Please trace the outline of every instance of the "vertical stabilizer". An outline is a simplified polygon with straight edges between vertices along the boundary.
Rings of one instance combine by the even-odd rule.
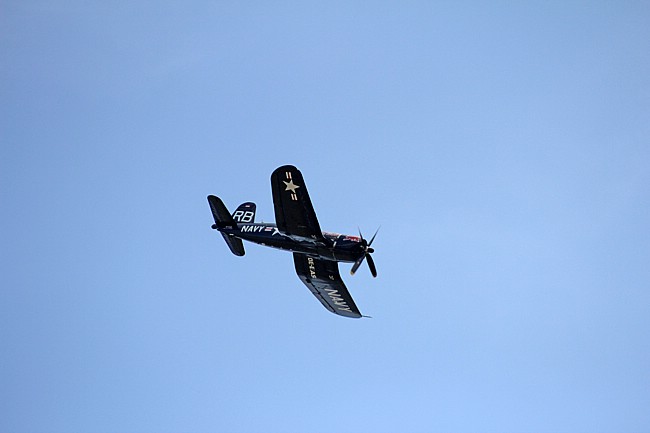
[[[256,210],[256,204],[252,202],[247,202],[240,205],[237,209],[232,215],[234,221],[241,223],[254,223]]]

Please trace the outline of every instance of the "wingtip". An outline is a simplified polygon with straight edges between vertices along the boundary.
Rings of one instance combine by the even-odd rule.
[[[273,173],[287,171],[294,171],[299,172],[299,169],[295,166],[291,164],[286,164],[276,168],[273,172]]]

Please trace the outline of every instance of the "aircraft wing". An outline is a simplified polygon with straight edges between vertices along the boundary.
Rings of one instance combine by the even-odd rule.
[[[304,254],[298,253],[293,253],[296,272],[301,280],[324,306],[327,309],[333,313],[343,316],[353,318],[358,318],[362,317],[360,312],[352,298],[339,274],[338,265],[336,262],[322,259],[313,258]]]
[[[275,212],[276,224],[279,230],[290,235],[309,237],[315,240],[320,240],[324,239],[303,178],[301,173],[295,166],[288,165],[277,168],[271,175],[272,192]]]

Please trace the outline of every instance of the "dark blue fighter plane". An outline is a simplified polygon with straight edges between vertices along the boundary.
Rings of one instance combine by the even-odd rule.
[[[324,306],[328,311],[345,317],[358,318],[362,316],[339,274],[338,262],[354,262],[350,274],[354,274],[365,259],[368,263],[372,276],[377,277],[376,267],[370,253],[374,252],[371,245],[377,233],[368,241],[359,233],[359,237],[326,232],[321,230],[301,173],[296,167],[288,165],[277,168],[271,175],[272,192],[275,212],[276,224],[254,222],[256,209],[255,203],[249,202],[241,204],[232,215],[221,200],[217,196],[209,195],[208,199],[215,223],[212,227],[220,232],[234,255],[243,256],[245,252],[242,240],[293,252],[295,268],[300,279]]]

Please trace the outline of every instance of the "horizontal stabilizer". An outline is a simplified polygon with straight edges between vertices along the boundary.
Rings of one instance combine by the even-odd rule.
[[[215,223],[212,227],[214,229],[220,229],[228,227],[236,228],[237,224],[224,204],[221,199],[213,195],[208,195],[208,200]],[[224,239],[233,254],[239,256],[243,256],[245,252],[242,240],[223,232],[221,232]]]
[[[231,227],[237,227],[236,223],[228,210],[221,199],[213,195],[209,195],[207,198],[210,205],[211,211],[215,222],[216,228]]]
[[[237,256],[245,256],[245,251],[243,243],[241,239],[232,236],[222,232],[222,236],[223,236],[225,241],[229,247],[232,253]]]

